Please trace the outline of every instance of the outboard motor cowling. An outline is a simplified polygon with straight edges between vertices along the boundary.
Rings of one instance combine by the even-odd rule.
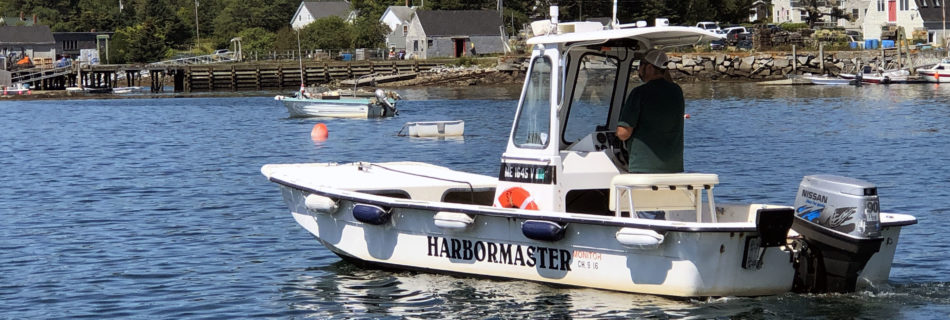
[[[388,99],[386,92],[381,89],[376,89],[374,92],[375,97],[376,97],[378,102],[382,104],[386,109],[383,114],[393,115],[397,115],[398,112],[393,104]]]
[[[804,177],[799,187],[798,192],[794,205],[796,209],[796,216],[830,229],[855,236],[869,238],[880,237],[880,209],[876,186],[866,181],[845,177],[829,175],[813,175]]]
[[[799,254],[796,260],[796,279],[793,289],[798,292],[850,292],[855,290],[858,276],[874,253],[880,250],[882,239],[880,229],[880,209],[876,186],[863,180],[831,175],[815,175],[803,177],[795,202],[795,217],[792,229],[802,236]]]

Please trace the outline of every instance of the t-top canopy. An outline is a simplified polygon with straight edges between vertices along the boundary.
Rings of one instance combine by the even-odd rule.
[[[661,26],[659,27],[647,27],[604,30],[545,35],[531,38],[526,42],[530,45],[539,44],[557,44],[588,41],[604,41],[628,38],[642,42],[647,47],[654,47],[659,48],[692,45],[724,38],[723,36],[694,27],[672,26]]]

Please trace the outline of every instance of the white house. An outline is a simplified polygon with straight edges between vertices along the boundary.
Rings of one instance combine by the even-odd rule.
[[[842,18],[837,20],[837,26],[850,30],[862,30],[863,22],[868,10],[868,7],[871,0],[842,0],[839,7],[841,8],[844,13],[849,15],[854,19],[850,20]]]
[[[772,0],[772,21],[777,24],[782,23],[806,23],[809,16],[807,9],[809,4],[807,0]],[[824,14],[820,17],[819,24],[827,26],[833,26],[836,22],[831,20],[830,15],[833,7],[839,7],[843,0],[818,0],[816,3],[818,11]]]
[[[386,48],[394,48],[398,50],[406,48],[406,37],[415,9],[407,6],[389,6],[380,18],[380,22],[385,24],[390,28],[390,33],[386,35]]]
[[[768,20],[772,17],[770,15],[772,12],[768,10],[770,5],[769,1],[763,0],[755,0],[751,5],[749,12],[749,21],[754,22],[760,20]]]
[[[912,39],[914,31],[927,32],[927,42],[942,44],[941,38],[945,38],[944,33],[944,15],[950,16],[950,10],[944,6],[943,0],[870,0],[862,28],[866,39],[881,39],[882,27],[889,26],[903,27],[906,39]]]
[[[349,22],[353,21],[356,17],[356,12],[352,10],[349,1],[322,1],[318,2],[308,1],[303,1],[299,6],[291,21],[292,28],[296,30],[303,28],[318,19],[331,16],[338,16]]]
[[[803,17],[801,0],[772,0],[772,12],[773,22],[777,24],[784,23],[800,23],[806,21]]]

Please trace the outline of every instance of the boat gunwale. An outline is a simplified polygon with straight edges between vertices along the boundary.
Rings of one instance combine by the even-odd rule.
[[[704,223],[658,220],[661,224],[644,223],[636,221],[616,221],[614,216],[603,216],[581,213],[557,213],[557,215],[538,215],[538,211],[509,208],[500,208],[481,205],[451,203],[447,206],[441,206],[425,205],[433,201],[394,198],[390,201],[375,198],[387,198],[387,197],[366,193],[366,197],[359,197],[348,193],[363,193],[358,191],[336,190],[328,188],[322,190],[304,186],[274,177],[268,177],[269,181],[313,194],[350,201],[393,208],[400,208],[436,211],[449,211],[467,214],[523,219],[528,220],[546,220],[567,223],[577,223],[595,225],[648,229],[656,231],[695,232],[757,232],[755,224],[750,222],[718,223]],[[587,215],[592,218],[576,216],[578,215]],[[708,224],[708,226],[700,226],[696,224]]]
[[[640,228],[658,231],[693,232],[757,232],[755,224],[751,222],[714,223],[704,222],[704,223],[673,221],[667,221],[685,225],[660,225],[635,221],[619,221],[604,218],[616,218],[612,216],[604,216],[581,213],[559,213],[563,215],[537,215],[537,211],[512,208],[498,208],[481,205],[454,203],[445,203],[456,207],[451,208],[421,204],[433,202],[421,200],[393,198],[392,201],[372,199],[378,197],[383,199],[388,197],[363,192],[333,189],[321,190],[308,187],[274,177],[268,176],[268,180],[277,184],[301,190],[313,194],[355,202],[384,206],[394,208],[416,209],[436,211],[449,211],[467,214],[518,218],[527,220],[532,219],[540,219],[566,223],[578,223],[608,226]],[[880,221],[881,227],[900,227],[917,224],[918,220],[912,215],[882,212],[881,215],[900,215],[892,221]],[[367,197],[354,196],[348,193],[364,193]],[[457,206],[472,206],[480,209],[466,208],[460,208]],[[592,218],[580,217],[575,215],[588,215]],[[711,226],[696,224],[716,224]]]

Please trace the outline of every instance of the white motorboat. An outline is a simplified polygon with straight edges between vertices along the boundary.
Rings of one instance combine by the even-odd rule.
[[[910,72],[906,69],[872,70],[871,66],[864,66],[861,72],[853,74],[844,73],[839,75],[839,77],[844,79],[861,81],[862,83],[879,84],[895,84],[916,82],[910,78]]]
[[[117,94],[128,94],[140,92],[144,92],[146,88],[139,86],[134,86],[130,87],[117,87],[113,88],[112,93]]]
[[[407,122],[399,132],[398,135],[404,135],[412,137],[445,137],[462,136],[464,133],[464,126],[465,124],[463,120],[453,120],[451,121],[431,121]],[[404,129],[407,133],[402,133]]]
[[[14,86],[10,87],[3,86],[3,95],[22,95],[26,94],[28,95],[32,93],[32,91],[29,84],[23,83],[16,83]]]
[[[264,165],[260,171],[279,187],[294,219],[330,250],[345,259],[378,266],[481,277],[527,280],[562,285],[671,296],[753,296],[800,292],[845,292],[887,281],[901,228],[917,222],[911,215],[880,212],[876,187],[868,182],[837,176],[808,176],[803,179],[793,204],[716,203],[713,193],[720,177],[710,173],[628,174],[623,163],[625,154],[614,134],[625,96],[638,81],[631,79],[639,59],[648,48],[665,48],[706,42],[723,37],[698,28],[673,26],[593,28],[589,23],[558,23],[555,16],[544,29],[547,33],[527,40],[533,48],[526,79],[497,177],[458,171],[420,162],[273,164]],[[650,212],[659,219],[640,218],[640,212]]]
[[[834,77],[822,75],[821,76],[811,75],[807,75],[802,77],[809,81],[813,84],[818,85],[846,85],[851,83],[851,80],[846,79],[838,77]]]
[[[311,94],[302,89],[293,96],[285,96],[281,95],[275,96],[275,100],[280,101],[288,110],[291,117],[323,117],[346,118],[369,118],[390,117],[397,114],[396,105],[396,95],[377,88],[373,97],[359,97],[355,96],[349,97],[329,93]]]
[[[917,73],[924,79],[929,82],[939,83],[944,82],[950,82],[950,58],[944,58],[938,63],[928,67],[918,68]]]

